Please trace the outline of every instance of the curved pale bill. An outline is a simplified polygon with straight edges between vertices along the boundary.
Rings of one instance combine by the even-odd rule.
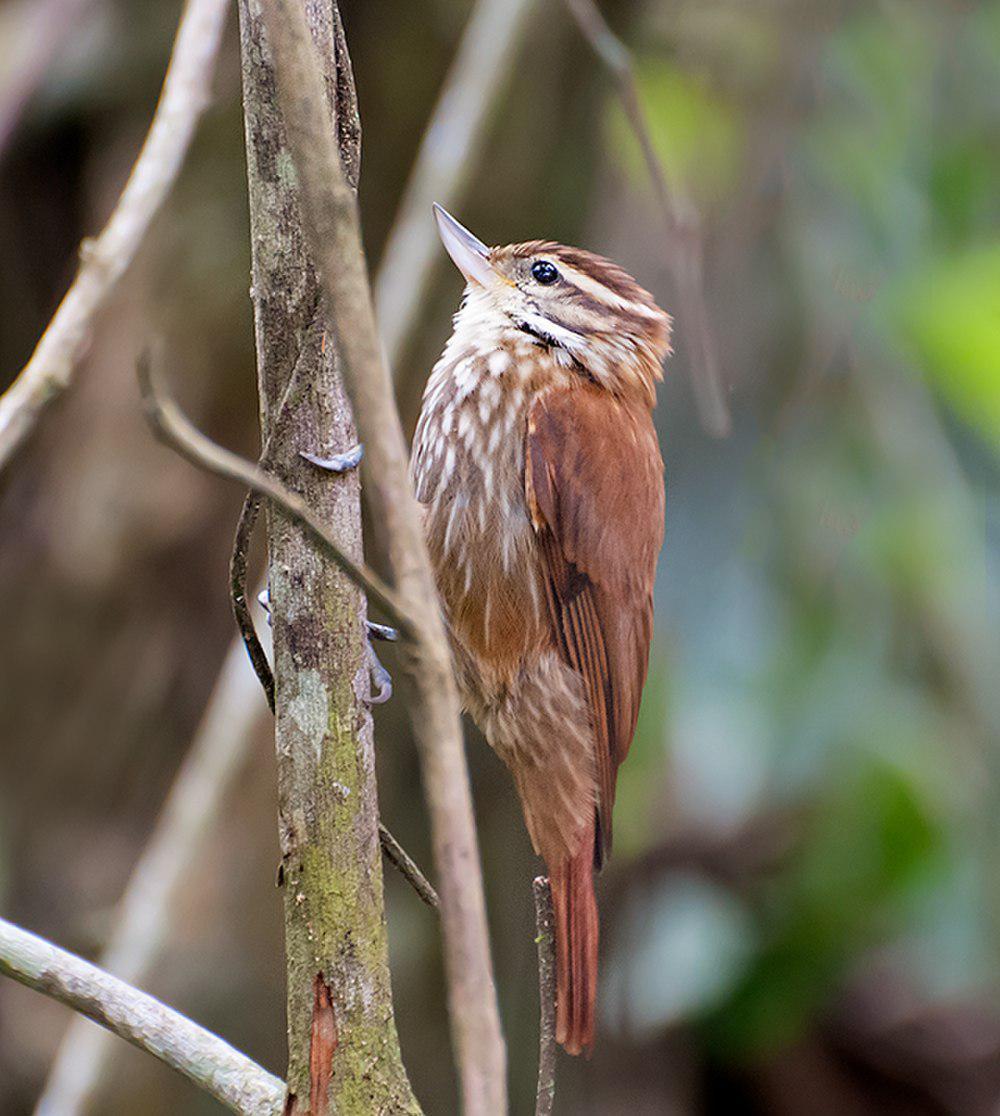
[[[489,248],[485,245],[438,204],[434,203],[434,212],[442,242],[452,260],[468,281],[476,282],[486,288],[497,282],[497,275],[489,261]]]

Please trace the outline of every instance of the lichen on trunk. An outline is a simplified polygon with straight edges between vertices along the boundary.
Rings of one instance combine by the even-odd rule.
[[[364,623],[366,608],[363,597],[311,543],[300,528],[273,510],[268,516],[269,580],[273,619],[279,819],[287,951],[290,1111],[357,1113],[419,1113],[400,1056],[392,1005],[384,908]],[[274,472],[309,499],[356,559],[362,551],[359,481],[355,473],[336,478],[310,467],[297,456],[300,450],[328,452],[348,449],[357,439],[338,370],[335,346],[326,334],[315,271],[301,226],[294,169],[286,145],[258,0],[239,1],[253,264],[252,287],[263,437],[272,433]],[[331,127],[336,128],[345,169],[356,187],[359,166],[359,126],[350,65],[335,3],[310,1],[306,6],[308,22],[326,71]],[[295,388],[280,406],[293,373]]]

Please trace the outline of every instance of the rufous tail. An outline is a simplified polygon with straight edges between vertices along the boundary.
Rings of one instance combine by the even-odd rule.
[[[557,992],[556,1038],[568,1053],[575,1055],[585,1051],[589,1053],[594,1043],[598,960],[599,921],[594,891],[593,842],[588,840],[574,857],[549,867],[555,931]]]

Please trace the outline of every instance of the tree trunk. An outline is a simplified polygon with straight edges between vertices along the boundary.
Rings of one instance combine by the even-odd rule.
[[[275,511],[268,516],[270,598],[273,617],[279,819],[286,929],[290,1112],[419,1113],[400,1056],[392,1006],[382,881],[364,622],[367,610],[362,596],[292,523]],[[327,339],[315,271],[301,226],[297,185],[276,98],[273,72],[257,0],[239,0],[253,263],[252,279],[262,434],[270,443],[271,468],[286,484],[300,492],[329,524],[354,558],[362,554],[359,480],[355,473],[336,478],[302,462],[297,451],[335,452],[349,448],[357,440],[331,337]],[[325,65],[331,127],[335,128],[346,173],[355,189],[359,170],[360,132],[352,75],[334,0],[310,0],[305,6],[310,29]]]

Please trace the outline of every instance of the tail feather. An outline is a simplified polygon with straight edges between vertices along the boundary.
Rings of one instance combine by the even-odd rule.
[[[552,894],[556,947],[557,1003],[556,1038],[569,1054],[589,1053],[594,1043],[598,960],[599,921],[594,891],[592,843],[587,842],[575,856],[550,868],[550,885]]]

